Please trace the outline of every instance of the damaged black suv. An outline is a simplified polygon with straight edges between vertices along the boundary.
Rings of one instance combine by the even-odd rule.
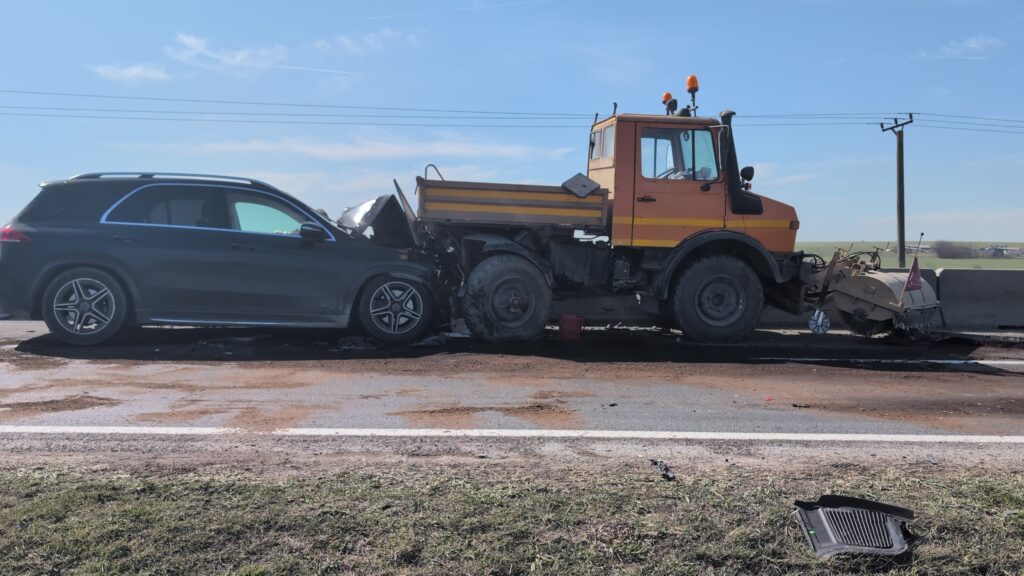
[[[277,188],[256,180],[221,176],[149,173],[94,173],[43,184],[37,197],[0,232],[0,318],[44,319],[52,334],[70,344],[89,345],[104,342],[129,325],[259,326],[343,328],[355,325],[376,339],[392,344],[420,338],[435,321],[434,262],[416,249],[411,227],[394,226],[374,238],[371,224],[387,204],[389,218],[404,226],[406,218],[394,197],[351,210],[337,223]]]

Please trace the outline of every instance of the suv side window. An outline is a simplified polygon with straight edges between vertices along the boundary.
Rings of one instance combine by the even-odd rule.
[[[228,229],[229,225],[223,201],[224,196],[221,189],[215,187],[171,184],[165,185],[158,184],[139,188],[120,202],[107,216],[106,221],[113,222],[201,228]]]
[[[268,195],[252,192],[232,191],[227,194],[228,212],[232,229],[247,232],[283,235],[299,235],[301,224],[310,218],[286,203]]]

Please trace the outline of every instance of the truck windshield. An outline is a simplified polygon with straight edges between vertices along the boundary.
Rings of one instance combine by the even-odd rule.
[[[641,146],[642,177],[650,179],[708,180],[716,180],[719,176],[711,132],[707,130],[693,130],[670,128],[645,128],[642,133]]]

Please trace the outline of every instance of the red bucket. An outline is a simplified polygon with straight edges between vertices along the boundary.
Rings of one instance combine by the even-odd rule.
[[[560,339],[564,341],[578,341],[582,333],[584,319],[582,316],[570,315],[562,315],[559,319],[559,329]]]

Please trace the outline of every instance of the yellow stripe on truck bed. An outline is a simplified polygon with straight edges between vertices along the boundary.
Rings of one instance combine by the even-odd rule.
[[[601,204],[605,201],[603,196],[597,195],[580,198],[568,192],[564,194],[550,193],[479,190],[470,190],[435,187],[423,188],[424,197],[429,198],[434,196],[471,199],[475,198],[480,199],[513,200],[542,201],[562,202],[586,204]]]
[[[603,214],[601,210],[587,209],[552,208],[471,204],[426,201],[425,210],[483,213],[499,213],[556,216],[574,216],[600,219]]]

